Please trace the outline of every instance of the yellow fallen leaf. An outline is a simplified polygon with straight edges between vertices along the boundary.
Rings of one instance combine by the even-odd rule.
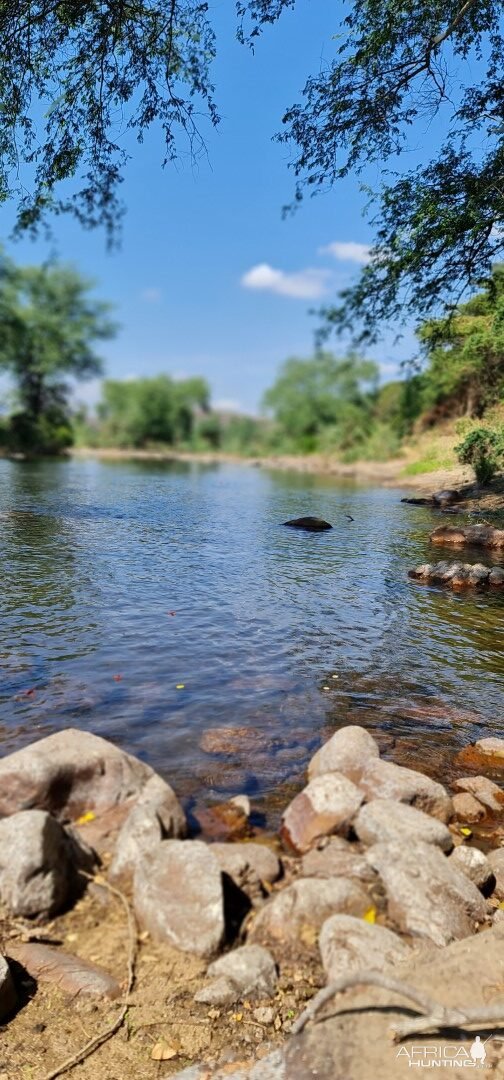
[[[236,1013],[232,1014],[231,1019],[236,1022],[241,1022],[243,1019],[243,1013]]]
[[[88,811],[80,816],[76,821],[75,824],[80,825],[90,822],[96,819],[96,814],[92,811]]]
[[[180,690],[185,688],[185,684],[177,684],[176,687],[177,690]]]
[[[158,1061],[162,1061],[169,1060],[177,1056],[178,1051],[172,1046],[160,1039],[154,1046],[151,1052],[151,1059]]]
[[[504,910],[504,901],[500,901],[498,905],[498,909],[503,910]]]
[[[365,913],[363,916],[363,920],[368,923],[373,925],[376,921],[376,917],[377,913],[375,906],[371,906]]]
[[[461,827],[460,829],[460,833],[465,836],[470,836],[472,835],[472,831],[470,828],[466,827]]]

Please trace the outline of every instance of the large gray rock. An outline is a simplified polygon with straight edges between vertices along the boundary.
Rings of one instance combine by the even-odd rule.
[[[322,1023],[309,1024],[300,1036],[290,1038],[282,1052],[286,1080],[402,1080],[412,1074],[409,1062],[416,1063],[420,1074],[432,1072],[433,1076],[464,1073],[474,1065],[470,1052],[476,1032],[459,1033],[455,1040],[451,1031],[419,1034],[403,1042],[393,1044],[390,1031],[409,1018],[407,1010],[414,1007],[405,997],[371,986],[353,988],[332,1001]],[[445,1006],[453,1008],[486,1008],[489,1004],[488,987],[501,985],[504,962],[504,923],[471,938],[457,942],[441,950],[434,949],[419,957],[416,953],[404,963],[385,969],[386,973],[417,988]],[[499,1076],[501,1052],[498,1042],[490,1039],[486,1046],[487,1052],[488,1076]],[[454,1064],[443,1067],[445,1060]]]
[[[452,814],[452,802],[445,789],[438,783],[419,772],[382,760],[375,760],[368,763],[359,780],[359,786],[364,793],[368,802],[374,799],[386,799],[410,804],[444,822],[449,821]]]
[[[172,788],[157,774],[149,779],[119,832],[114,855],[109,871],[110,878],[115,879],[132,874],[137,863],[147,852],[153,850],[163,839],[182,838],[187,834],[187,826],[184,812]]]
[[[308,773],[310,780],[325,773],[334,772],[341,773],[357,783],[361,774],[368,762],[379,757],[379,749],[377,744],[370,734],[362,727],[355,725],[350,725],[339,729],[316,753],[309,764]]]
[[[195,1001],[211,1004],[229,1004],[245,998],[271,997],[275,992],[277,977],[277,971],[274,959],[268,950],[258,945],[245,945],[221,957],[210,965],[206,975],[215,981],[195,994]]]
[[[332,837],[326,841],[325,846],[312,850],[302,857],[301,870],[303,876],[320,878],[343,877],[364,882],[371,882],[375,880],[377,875],[363,854],[355,850],[355,846],[340,837]]]
[[[420,840],[436,845],[446,852],[453,848],[453,841],[450,831],[443,823],[412,806],[389,799],[375,799],[361,808],[352,826],[360,840],[367,845],[395,840],[407,842]]]
[[[17,1002],[17,996],[9,965],[7,959],[2,955],[0,955],[0,1022],[15,1009]]]
[[[283,814],[280,834],[284,843],[299,855],[305,853],[322,837],[335,833],[348,834],[352,819],[358,810],[363,800],[363,794],[355,784],[340,773],[328,773],[316,777],[295,797]]]
[[[504,848],[500,848],[492,851],[488,854],[488,860],[495,878],[494,895],[500,900],[504,900]]]
[[[361,886],[343,878],[322,879],[318,878],[305,878],[296,881],[273,897],[258,913],[249,936],[251,940],[266,940],[295,943],[310,945],[314,944],[316,933],[328,917],[339,912],[362,916],[367,912],[372,905],[368,895]]]
[[[477,925],[484,922],[486,913],[485,903],[477,887],[433,845],[418,841],[406,843],[394,842],[376,844],[368,850],[367,857],[374,868],[379,874],[386,890],[389,917],[401,932],[429,939],[439,946],[447,945],[454,940],[464,938],[475,932]]]
[[[454,865],[459,869],[482,891],[493,882],[494,878],[492,867],[488,859],[479,849],[460,845],[455,848],[449,858],[450,863]]]
[[[26,917],[49,916],[58,912],[72,899],[78,884],[77,872],[81,854],[83,861],[88,853],[80,852],[77,838],[69,838],[61,824],[43,810],[34,810],[17,813],[0,821],[0,897],[12,914]]]
[[[381,926],[370,924],[361,919],[349,915],[339,914],[331,917],[323,923],[319,938],[319,946],[323,965],[329,983],[345,974],[365,970],[382,970],[385,965],[391,965],[403,961],[408,957],[410,950],[398,935]]]
[[[458,778],[453,784],[455,790],[461,792],[467,792],[474,796],[478,801],[494,813],[504,813],[504,793],[500,787],[488,778],[484,776]]]
[[[162,842],[157,848],[136,866],[134,877],[134,910],[142,928],[149,931],[155,940],[166,941],[183,951],[206,957],[215,954],[223,942],[225,930],[223,881],[219,863],[207,845],[199,841],[169,840]]]
[[[145,784],[154,774],[151,768],[100,737],[78,729],[65,729],[0,759],[0,815],[9,815],[21,810],[36,809],[46,810],[61,820],[74,820],[88,811],[100,812],[139,794]]]
[[[269,885],[275,882],[281,875],[282,869],[280,861],[273,851],[262,844],[256,843],[224,843],[218,842],[211,845],[210,850],[217,860],[222,871],[230,876],[236,885],[255,901],[264,895],[263,884]]]

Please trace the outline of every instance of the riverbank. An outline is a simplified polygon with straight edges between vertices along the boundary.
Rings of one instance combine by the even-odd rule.
[[[229,805],[228,834],[216,843],[191,835],[175,791],[146,764],[88,732],[66,729],[0,760],[0,899],[0,1015],[7,1080],[54,1080],[78,1063],[82,1080],[128,1080],[175,1076],[183,1080],[293,1080],[312,1075],[331,1080],[345,1045],[345,1076],[403,1077],[406,1042],[392,1043],[389,1030],[408,1029],[442,1057],[453,1055],[454,1039],[429,1031],[463,1026],[467,1009],[477,1010],[473,1033],[456,1035],[456,1059],[470,1058],[475,1031],[485,1031],[488,1062],[501,1077],[502,1047],[495,1037],[504,1017],[501,971],[504,960],[504,792],[504,739],[484,739],[461,750],[453,763],[459,777],[448,790],[419,771],[401,767],[382,757],[377,743],[362,726],[341,727],[311,758],[306,787],[285,806],[279,836],[251,827],[246,798]],[[322,1006],[316,992],[337,981],[349,987],[320,1025],[311,1022]],[[423,1021],[409,1009],[411,987],[416,1011],[429,1012],[421,993],[428,993],[437,1015]],[[439,1006],[459,1013],[440,1023]],[[363,985],[379,971],[373,990]],[[406,985],[405,1001],[397,986]]]
[[[460,509],[490,511],[504,509],[504,476],[500,476],[483,488],[475,483],[472,469],[468,466],[456,465],[425,472],[409,472],[407,458],[393,459],[387,462],[359,461],[349,464],[337,461],[327,455],[279,455],[251,458],[217,452],[185,452],[174,450],[127,450],[108,448],[77,448],[71,451],[72,456],[81,459],[92,458],[104,461],[126,461],[130,460],[168,462],[184,462],[205,465],[232,464],[252,468],[260,468],[332,477],[338,479],[391,488],[402,488],[426,497],[437,491],[448,488],[459,490],[461,494]]]

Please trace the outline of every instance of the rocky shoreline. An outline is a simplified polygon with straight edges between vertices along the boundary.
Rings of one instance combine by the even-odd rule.
[[[62,1072],[61,1023],[68,1026],[67,1046],[76,1060],[87,1035],[116,1026],[79,1064],[79,1076],[123,1080],[139,1076],[178,1076],[180,1080],[260,1080],[404,1075],[403,1042],[392,1043],[388,1029],[412,1019],[409,1004],[375,980],[401,980],[417,993],[428,986],[440,1008],[497,1007],[491,1031],[504,1026],[504,993],[501,973],[504,958],[504,739],[483,739],[459,752],[459,764],[466,770],[449,791],[431,778],[381,758],[377,743],[362,726],[342,727],[311,759],[306,787],[284,809],[279,837],[246,829],[250,806],[243,796],[229,806],[227,839],[209,843],[191,835],[175,790],[147,765],[91,733],[68,728],[0,759],[0,898],[2,905],[2,941],[0,965],[0,1018],[8,1077],[56,1077],[75,1065],[71,1060]],[[322,1022],[299,1020],[306,1005],[325,984],[353,980],[363,978],[321,1010]],[[504,1074],[501,1043],[491,1038],[485,1049],[499,1076]],[[416,1014],[417,1030],[438,1047],[449,1046],[444,1033],[434,1037]],[[468,1056],[472,1035],[460,1033],[456,1046]],[[340,1070],[342,1038],[345,1043],[344,1071]],[[37,1057],[26,1061],[30,1041]]]

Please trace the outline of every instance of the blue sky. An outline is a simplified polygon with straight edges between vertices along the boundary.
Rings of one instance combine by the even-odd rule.
[[[72,261],[86,274],[98,279],[100,296],[113,302],[121,330],[116,340],[102,347],[107,376],[120,378],[166,372],[176,376],[202,374],[210,383],[215,404],[255,411],[265,388],[272,382],[279,364],[290,354],[307,355],[312,349],[316,319],[309,313],[357,273],[373,234],[361,214],[364,203],[356,179],[349,179],[327,194],[305,201],[296,215],[282,219],[281,208],[292,197],[294,181],[288,166],[289,149],[272,141],[286,106],[300,100],[305,78],[333,55],[338,7],[333,0],[302,0],[258,41],[255,54],[235,41],[234,2],[211,5],[220,43],[214,74],[222,122],[217,131],[206,128],[208,153],[194,168],[187,157],[176,166],[161,170],[163,143],[155,129],[142,146],[135,146],[122,191],[127,207],[120,251],[107,253],[103,232],[84,233],[74,221],[56,220],[52,243],[24,241],[6,246],[18,261],[39,262],[55,249],[62,260]],[[399,347],[386,341],[374,353],[386,378],[394,377],[399,359],[411,355],[411,336]],[[8,206],[1,211],[0,232],[6,241],[14,218]],[[93,384],[79,389],[79,399],[94,402],[99,389]],[[378,172],[366,177],[366,181],[378,184]]]

